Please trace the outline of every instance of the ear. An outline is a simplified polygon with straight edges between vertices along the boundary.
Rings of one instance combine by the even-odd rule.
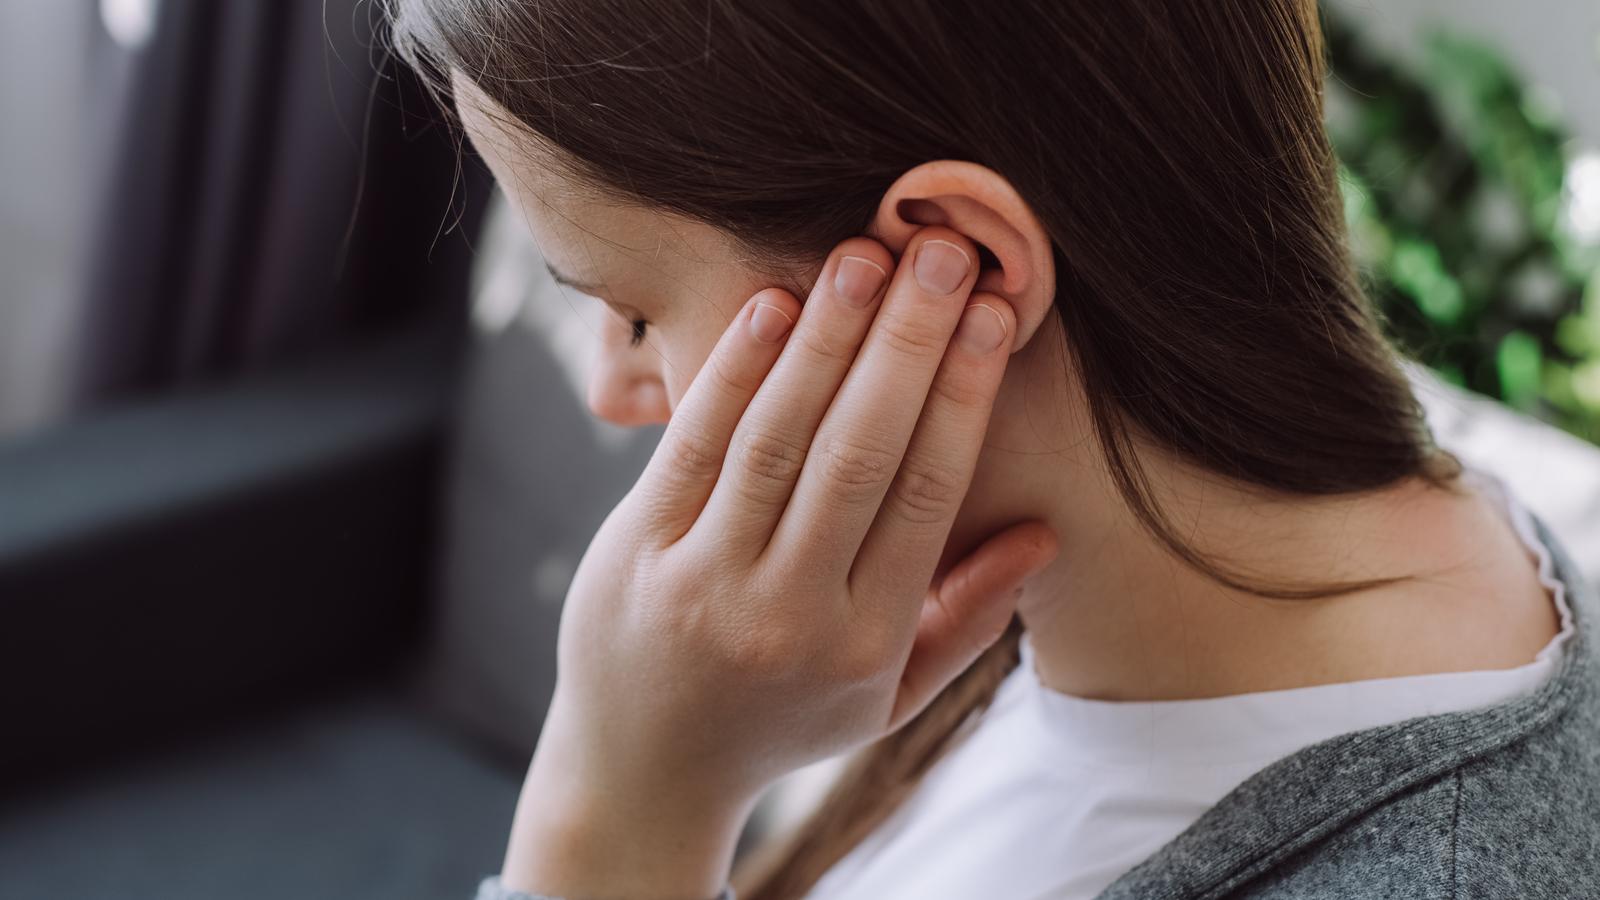
[[[920,164],[901,175],[887,190],[867,233],[900,256],[915,233],[925,225],[941,225],[959,231],[980,246],[980,274],[974,290],[997,294],[1013,306],[1019,331],[1012,352],[1026,343],[1049,312],[1055,296],[1055,273],[1051,239],[1028,205],[1006,179],[993,170],[969,161],[937,160]]]

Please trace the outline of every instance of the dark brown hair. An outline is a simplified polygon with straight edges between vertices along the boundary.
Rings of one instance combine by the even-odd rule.
[[[561,151],[578,177],[621,198],[678,213],[724,230],[762,258],[799,264],[820,261],[836,242],[863,231],[885,191],[902,172],[931,159],[962,159],[986,165],[1008,178],[1052,235],[1058,281],[1055,308],[1114,481],[1141,523],[1179,559],[1225,584],[1269,597],[1310,598],[1350,592],[1394,580],[1306,586],[1256,581],[1190,549],[1161,514],[1134,448],[1134,437],[1243,484],[1292,495],[1332,495],[1379,488],[1410,477],[1453,491],[1461,463],[1437,446],[1349,260],[1336,164],[1322,127],[1323,46],[1314,0],[1047,0],[998,4],[969,0],[813,0],[740,4],[725,0],[391,0],[394,46],[442,92],[457,69],[534,135]],[[743,900],[797,898],[901,800],[1017,662],[1018,622],[912,722],[858,756],[817,811],[789,839],[746,860],[735,879]]]

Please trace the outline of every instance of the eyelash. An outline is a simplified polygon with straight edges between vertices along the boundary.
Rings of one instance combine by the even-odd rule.
[[[631,330],[630,347],[636,348],[641,345],[646,335],[648,321],[641,318],[630,320]],[[600,303],[605,302],[594,295],[573,289],[578,293],[591,298]]]

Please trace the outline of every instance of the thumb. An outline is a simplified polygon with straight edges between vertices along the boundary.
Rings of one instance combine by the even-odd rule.
[[[990,537],[931,587],[922,608],[916,636],[900,685],[888,728],[893,732],[922,710],[936,694],[964,670],[1004,632],[1014,612],[1022,582],[1052,561],[1058,552],[1056,533],[1042,521],[1022,522]]]

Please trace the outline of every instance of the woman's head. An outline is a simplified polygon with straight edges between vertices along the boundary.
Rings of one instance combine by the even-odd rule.
[[[559,153],[502,123],[503,111],[471,84],[457,80],[456,103],[464,129],[495,176],[512,207],[520,212],[552,275],[565,292],[587,295],[613,312],[600,320],[598,356],[588,387],[588,403],[594,415],[624,426],[665,423],[719,336],[744,300],[772,282],[752,270],[749,254],[718,229],[593,190],[559,164]]]
[[[451,86],[462,125],[538,244],[556,281],[570,291],[588,295],[613,309],[602,328],[601,357],[587,397],[596,415],[626,426],[665,422],[714,344],[747,298],[767,286],[785,287],[802,298],[819,274],[824,255],[790,246],[753,247],[734,232],[593,185],[561,149],[529,131],[495,99],[456,70]],[[1019,316],[1023,342],[1050,311],[1054,287],[1050,239],[1025,202],[999,174],[971,162],[936,159],[911,168],[890,185],[862,231],[886,244],[894,256],[863,242],[854,253],[868,265],[861,271],[883,277],[919,225],[936,223],[955,228],[984,246],[986,264],[978,289],[1005,296]]]
[[[593,405],[627,422],[662,419],[738,303],[773,282],[802,288],[835,242],[865,231],[893,247],[920,223],[951,223],[984,248],[987,285],[1014,301],[1022,344],[1047,324],[1082,398],[1107,473],[1145,524],[1185,555],[1160,518],[1138,464],[1138,447],[1158,447],[1202,469],[1263,488],[1294,493],[1335,493],[1383,485],[1427,467],[1430,445],[1421,413],[1377,329],[1348,262],[1334,160],[1321,128],[1321,44],[1311,0],[1120,0],[1116,3],[826,2],[747,4],[586,0],[394,0],[398,45],[411,59],[463,86],[457,103],[475,140],[494,131],[497,177],[518,199],[551,262],[576,279],[600,281],[630,321],[645,320],[643,346],[627,352],[630,326],[617,316]]]
[[[1225,583],[1284,597],[1325,595],[1331,590],[1258,583],[1192,551],[1163,517],[1139,460],[1153,451],[1250,488],[1286,495],[1329,495],[1380,487],[1412,476],[1447,484],[1454,462],[1438,451],[1349,263],[1334,159],[1322,129],[1322,50],[1314,0],[1121,0],[993,4],[971,0],[813,0],[743,4],[678,0],[391,0],[400,51],[455,91],[464,124],[524,213],[552,264],[576,280],[596,281],[630,319],[646,319],[644,346],[631,351],[620,315],[593,399],[597,410],[629,422],[662,420],[740,302],[773,283],[802,294],[828,250],[848,236],[867,233],[895,252],[920,224],[949,224],[981,246],[982,288],[1004,295],[1018,313],[1020,354],[1054,361],[1067,391],[1051,394],[1080,422],[1096,468],[1148,530],[1180,558]],[[896,740],[930,750],[885,777],[881,753],[852,781],[914,777],[956,720],[987,694],[960,682]],[[872,789],[830,807],[855,828]],[[1008,376],[997,411],[1028,382]],[[791,864],[787,885],[806,881]]]

